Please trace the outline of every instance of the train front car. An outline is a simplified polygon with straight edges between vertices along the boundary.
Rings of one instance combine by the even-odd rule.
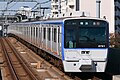
[[[109,42],[109,35],[108,22],[104,20],[96,19],[67,19],[65,20],[64,21],[64,28],[62,29],[64,32],[64,36],[62,36],[63,39],[61,40],[65,43],[62,44],[62,50],[63,56],[62,58],[65,72],[104,72],[105,70],[106,65],[107,61],[107,57]]]

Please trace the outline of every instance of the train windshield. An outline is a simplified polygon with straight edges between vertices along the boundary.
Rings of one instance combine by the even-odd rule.
[[[101,47],[99,48],[104,48],[108,46],[107,43],[108,43],[107,40],[108,42],[107,37],[107,27],[104,27],[108,25],[103,24],[105,25],[100,25],[100,24],[96,26],[94,24],[94,26],[89,23],[90,25],[87,24],[86,26],[82,24],[83,25],[79,25],[78,21],[77,20],[76,24],[74,20],[74,25],[65,25],[64,34],[65,32],[64,41],[64,47],[67,48],[97,48]],[[90,21],[91,23],[93,22],[91,21]]]
[[[79,38],[78,45],[79,43],[78,47],[105,47],[106,41],[106,32],[105,29],[106,31],[105,27],[99,27],[99,29],[96,27],[90,27],[92,28],[88,27],[84,27],[86,28],[81,27],[79,30]]]

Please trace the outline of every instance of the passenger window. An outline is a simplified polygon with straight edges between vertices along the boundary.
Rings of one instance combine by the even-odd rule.
[[[28,36],[28,27],[26,27],[26,33]]]
[[[43,36],[44,40],[46,36],[46,28],[44,28],[43,30],[44,34],[43,32],[44,35]]]
[[[35,28],[34,26],[33,36],[35,37]]]
[[[33,34],[32,27],[31,28],[31,36]]]
[[[59,39],[60,36],[60,28],[58,28],[58,44],[59,42],[60,37]],[[58,27],[59,27],[59,26],[58,25]]]
[[[48,28],[48,39],[50,42],[50,36],[51,32],[50,28]]]
[[[36,26],[36,37],[38,37],[38,28]]]
[[[57,31],[55,27],[54,29],[54,42],[56,42],[56,31]]]
[[[52,28],[52,41],[55,41],[53,40],[54,38],[54,28]],[[52,27],[53,27],[53,26],[52,25]]]

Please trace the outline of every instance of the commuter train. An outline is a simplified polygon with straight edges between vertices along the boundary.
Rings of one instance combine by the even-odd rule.
[[[39,21],[32,22],[28,22],[12,23],[8,28],[8,33],[16,35],[25,40],[31,44],[32,44],[47,52],[53,56],[58,58],[61,59],[63,66],[65,72],[104,72],[106,67],[108,50],[109,44],[109,25],[107,21],[103,19],[98,18],[82,17],[71,17],[73,18],[55,19],[51,19]],[[60,66],[59,62],[57,62],[58,66]]]

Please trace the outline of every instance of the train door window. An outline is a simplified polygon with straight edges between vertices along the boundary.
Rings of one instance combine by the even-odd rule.
[[[39,38],[41,38],[41,27],[39,27]]]
[[[29,24],[28,27],[28,37],[30,35],[29,32]]]
[[[54,28],[52,28],[52,42],[54,39]],[[52,25],[52,27],[53,27],[53,26]]]
[[[27,36],[27,25],[25,28],[25,33]]]
[[[25,35],[27,35],[27,25],[25,28]]]
[[[35,26],[33,29],[33,35],[35,38]]]
[[[28,36],[29,34],[29,27],[28,25],[27,30]]]
[[[41,37],[43,42],[43,38],[45,38],[43,36],[44,32],[44,28],[42,24],[41,31]]]
[[[25,36],[25,27],[23,27],[23,33]]]
[[[28,26],[28,34],[30,37],[30,26]]]
[[[46,28],[43,28],[43,37],[45,40],[46,36]]]
[[[27,35],[27,26],[25,26],[25,30],[23,31],[25,31],[25,35]]]
[[[59,42],[60,37],[59,39],[60,36],[60,27],[58,25],[58,44]]]
[[[29,24],[27,28],[28,28],[28,37],[29,35]]]
[[[32,26],[31,28],[31,37],[33,33],[32,30]]]
[[[36,26],[36,37],[38,37],[38,28]]]
[[[27,24],[27,35],[29,35],[29,28]]]
[[[28,34],[30,37],[30,26],[28,24]]]
[[[23,30],[21,25],[21,34],[23,34]]]
[[[56,42],[56,35],[57,31],[55,27],[54,29],[54,42]]]
[[[23,33],[25,36],[25,27],[23,27]]]
[[[26,32],[27,34],[26,29],[26,25],[24,28],[24,33],[26,37]]]
[[[51,31],[50,30],[52,29],[48,28],[48,39],[50,42],[50,37]]]
[[[29,34],[31,38],[31,27],[29,24],[29,32],[30,34]]]
[[[20,26],[21,30],[22,33],[22,26]]]
[[[28,33],[28,27],[26,25],[26,37]]]
[[[26,25],[26,36],[28,33],[28,27]]]

